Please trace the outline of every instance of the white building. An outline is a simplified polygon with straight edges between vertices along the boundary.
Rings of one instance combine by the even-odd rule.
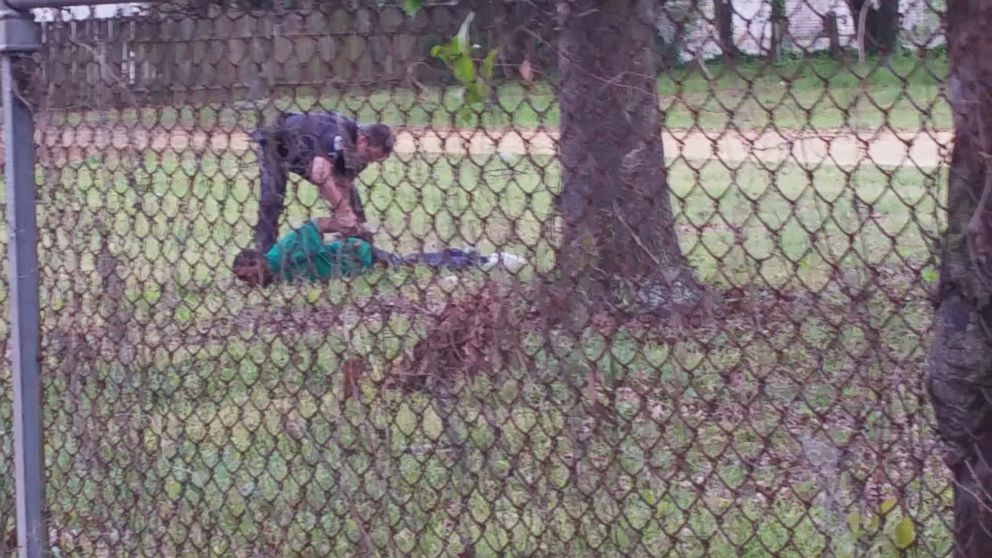
[[[853,46],[855,42],[854,20],[845,0],[786,0],[786,13],[789,25],[784,44],[785,50],[803,50],[812,51],[828,49],[829,39],[823,33],[823,17],[832,11],[837,16],[839,33],[842,46]],[[771,33],[770,22],[771,4],[770,0],[733,0],[735,41],[738,49],[749,54],[760,54],[768,51]],[[905,46],[931,48],[943,43],[943,34],[940,23],[940,14],[935,11],[941,0],[900,0],[900,6],[902,34],[901,38]],[[720,54],[716,31],[713,25],[699,17],[686,43],[686,55],[702,54],[706,57]],[[712,21],[713,8],[712,1],[706,1],[703,13]]]
[[[45,8],[32,10],[36,21],[73,20],[77,20],[94,18],[101,19],[112,18],[121,15],[130,15],[140,12],[141,3],[119,3],[117,4],[107,4],[91,6],[83,5],[70,7],[61,9]]]

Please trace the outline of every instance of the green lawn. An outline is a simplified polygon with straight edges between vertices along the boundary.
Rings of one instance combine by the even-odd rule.
[[[236,285],[229,274],[230,259],[250,242],[255,213],[253,156],[186,154],[146,158],[136,168],[108,158],[42,174],[41,203],[48,498],[57,545],[65,556],[140,555],[256,556],[353,556],[371,548],[381,556],[456,555],[468,544],[478,555],[631,556],[863,556],[877,542],[882,556],[898,556],[889,534],[900,517],[912,518],[919,555],[948,554],[949,489],[939,457],[928,449],[930,412],[919,382],[931,311],[925,297],[935,277],[927,241],[940,228],[937,205],[946,176],[910,169],[775,168],[673,165],[670,174],[682,245],[703,280],[744,292],[716,321],[691,329],[621,325],[616,331],[591,328],[578,340],[555,333],[546,341],[524,323],[526,365],[508,364],[495,376],[450,384],[452,395],[406,394],[379,387],[431,325],[430,314],[451,296],[472,294],[484,278],[482,272],[468,272],[451,288],[425,269],[380,273],[322,286],[283,285],[264,292]],[[465,243],[527,255],[542,270],[554,265],[548,231],[558,170],[553,159],[424,156],[406,164],[396,159],[367,173],[367,213],[379,224],[384,246],[401,251]],[[358,355],[371,365],[358,399],[343,401],[342,361]],[[324,211],[312,187],[302,186],[285,222],[293,224]],[[597,400],[583,384],[597,370],[605,387]],[[888,521],[878,522],[878,507],[889,498],[897,499]],[[100,270],[116,267],[121,279],[101,278]],[[497,271],[503,286],[521,282]],[[863,303],[851,302],[863,285]]]
[[[930,260],[929,242],[939,231],[937,200],[942,200],[947,170],[889,169],[868,167],[849,170],[826,165],[810,170],[791,163],[768,169],[748,162],[732,170],[715,160],[703,163],[680,160],[670,165],[670,184],[676,202],[681,244],[704,280],[735,284],[762,282],[775,287],[814,288],[829,279],[825,274],[833,264],[859,266],[852,258],[860,258],[874,266],[923,268]],[[182,156],[148,156],[140,173],[113,172],[95,161],[78,169],[67,167],[47,178],[61,183],[41,205],[54,226],[43,231],[43,249],[56,258],[51,265],[93,270],[97,218],[106,230],[111,251],[126,264],[133,291],[175,283],[203,288],[230,281],[228,266],[235,253],[249,246],[257,209],[253,189],[257,183],[254,155],[215,157],[188,153]],[[399,252],[472,245],[485,251],[506,250],[528,257],[540,270],[553,267],[553,247],[544,228],[555,224],[552,203],[559,172],[554,158],[538,156],[423,156],[372,167],[363,176],[366,207],[384,248]],[[282,230],[327,211],[312,185],[296,181]]]
[[[883,126],[909,130],[924,128],[949,129],[952,125],[951,114],[941,88],[947,73],[947,58],[942,52],[930,52],[926,58],[913,53],[896,56],[887,64],[873,59],[859,65],[856,60],[837,61],[820,56],[784,61],[775,65],[765,61],[744,61],[730,68],[718,62],[708,64],[712,82],[696,67],[671,69],[658,80],[659,99],[669,128],[760,129],[771,126],[783,129],[817,129],[836,128],[873,129]],[[458,89],[430,87],[418,92],[405,86],[386,90],[309,90],[301,87],[269,104],[233,103],[202,106],[153,107],[109,113],[75,113],[55,115],[53,122],[134,123],[140,119],[143,125],[198,127],[215,130],[247,129],[259,125],[260,111],[269,118],[275,109],[309,110],[318,108],[339,110],[365,121],[377,120],[393,125],[476,126],[479,120],[464,122],[455,119],[460,105]],[[536,84],[530,91],[514,83],[499,86],[496,103],[481,116],[483,127],[517,126],[521,128],[556,127],[560,120],[553,88],[547,83]]]

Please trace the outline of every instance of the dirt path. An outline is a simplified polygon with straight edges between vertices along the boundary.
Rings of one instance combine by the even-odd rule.
[[[662,135],[668,160],[683,158],[694,161],[719,160],[726,163],[757,162],[772,164],[786,161],[810,165],[825,164],[845,167],[864,166],[903,166],[929,168],[948,164],[953,134],[947,131],[890,132],[858,132],[835,130],[798,131],[733,131],[669,130]],[[128,146],[141,150],[199,150],[244,152],[252,147],[248,136],[242,132],[112,128],[81,125],[73,128],[51,128],[37,132],[36,141],[47,150],[47,158],[61,160],[68,156],[70,160],[103,153],[109,148],[123,149]],[[460,154],[525,154],[554,155],[558,131],[495,129],[451,129],[406,127],[397,129],[397,154],[410,154],[418,152]]]

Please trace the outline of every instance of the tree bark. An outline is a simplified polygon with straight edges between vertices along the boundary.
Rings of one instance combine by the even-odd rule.
[[[563,238],[557,255],[561,277],[555,286],[562,313],[608,309],[635,314],[688,311],[699,303],[701,290],[680,249],[676,233],[661,139],[662,118],[656,88],[658,72],[654,42],[655,2],[634,0],[572,0],[559,2],[560,31],[559,42],[561,133],[559,144],[563,189],[556,203],[563,221]]]
[[[733,17],[734,13],[732,0],[714,0],[714,14],[716,26],[722,52],[726,58],[731,59],[735,58],[738,53],[733,34]]]
[[[772,11],[770,21],[770,41],[769,56],[773,62],[777,62],[781,60],[784,37],[788,27],[788,21],[785,6],[785,0],[772,0]]]
[[[879,0],[878,10],[870,4],[866,14],[864,36],[866,54],[887,56],[892,54],[897,47],[900,22],[899,5],[899,0]],[[860,13],[866,2],[871,4],[872,0],[847,0],[855,28],[856,36],[860,36]]]
[[[823,16],[823,33],[828,37],[829,50],[830,56],[835,59],[841,59],[843,53],[840,41],[839,29],[837,16],[834,12],[830,12]]]
[[[927,368],[927,385],[936,416],[938,430],[948,449],[945,459],[954,477],[954,557],[992,557],[992,390],[992,214],[989,207],[992,194],[992,158],[992,99],[987,85],[992,81],[992,5],[974,0],[950,0],[946,14],[950,69],[948,96],[954,113],[955,135],[948,190],[948,225],[943,241],[934,335]]]

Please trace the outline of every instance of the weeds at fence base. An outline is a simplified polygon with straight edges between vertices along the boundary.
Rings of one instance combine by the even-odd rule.
[[[524,348],[534,344],[527,337],[528,331],[549,331],[537,307],[527,302],[529,297],[498,283],[488,282],[475,291],[456,298],[445,305],[431,320],[424,335],[407,355],[394,363],[384,387],[407,391],[430,390],[431,385],[447,387],[460,381],[484,377],[495,378],[510,369],[524,371],[536,368],[533,355]],[[593,314],[586,319],[579,338],[591,334],[611,338],[622,332],[644,342],[678,343],[681,338],[693,331],[730,331],[764,329],[776,323],[784,324],[793,316],[780,305],[784,301],[793,305],[793,311],[808,306],[812,301],[801,302],[795,293],[770,293],[758,288],[711,289],[705,295],[720,301],[719,307],[683,317],[660,318],[656,316],[621,317],[605,312]],[[354,382],[361,378],[346,366],[346,382]],[[554,328],[553,338],[574,336]]]
[[[407,390],[428,387],[432,381],[450,382],[460,375],[475,377],[481,374],[491,374],[503,369],[505,364],[525,365],[526,355],[522,349],[525,313],[522,306],[514,303],[507,290],[494,283],[487,282],[476,291],[456,299],[446,305],[423,337],[414,347],[411,355],[400,363],[401,368],[392,377],[396,385]]]

